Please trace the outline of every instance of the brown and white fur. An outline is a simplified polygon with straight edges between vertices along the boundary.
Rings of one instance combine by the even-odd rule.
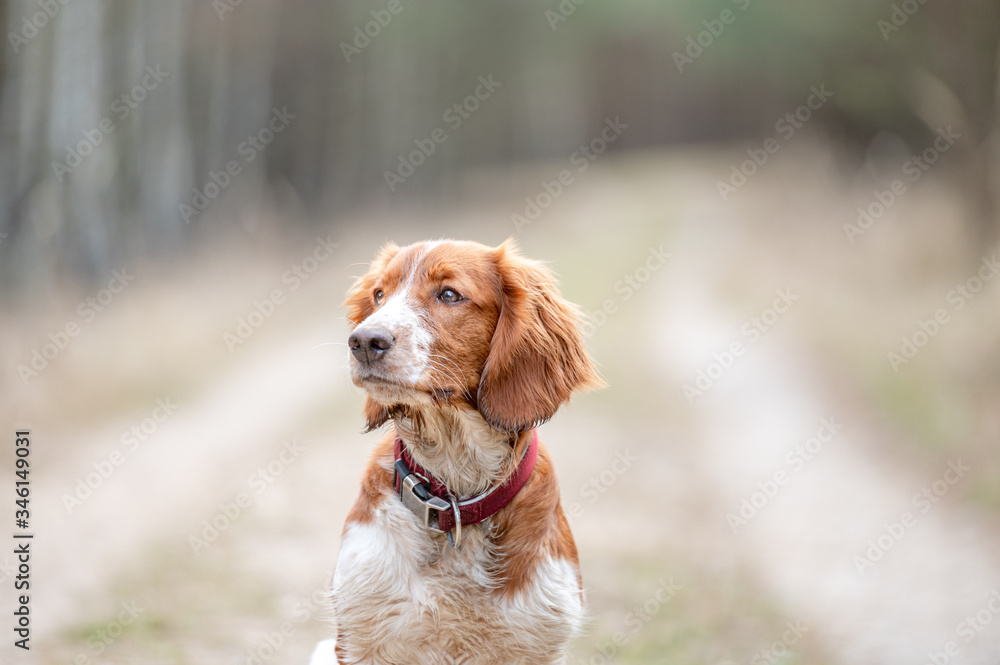
[[[540,442],[537,463],[527,483],[508,505],[486,521],[463,529],[460,546],[452,548],[444,535],[427,531],[394,493],[392,483],[393,441],[398,433],[415,461],[447,485],[460,498],[476,495],[504,481],[512,472],[531,438],[531,428],[551,417],[576,389],[601,384],[584,347],[575,308],[559,296],[549,270],[518,255],[511,242],[492,249],[474,242],[422,242],[403,248],[389,244],[379,252],[368,273],[355,283],[345,303],[352,326],[352,381],[367,392],[365,412],[369,432],[391,420],[394,425],[375,449],[363,477],[360,495],[348,516],[332,587],[338,637],[317,646],[312,663],[407,665],[419,663],[532,665],[564,663],[566,642],[579,630],[583,616],[583,595],[576,547],[562,510],[552,460]]]

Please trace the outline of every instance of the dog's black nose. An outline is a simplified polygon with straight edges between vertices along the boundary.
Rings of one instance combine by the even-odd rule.
[[[369,364],[381,358],[394,344],[395,340],[389,331],[381,327],[366,327],[357,329],[349,336],[348,345],[354,356],[360,362]]]

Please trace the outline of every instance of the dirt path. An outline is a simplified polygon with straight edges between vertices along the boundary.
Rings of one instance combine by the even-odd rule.
[[[884,463],[865,449],[877,434],[861,414],[847,413],[817,388],[803,359],[780,331],[780,321],[755,342],[740,333],[740,321],[712,298],[714,269],[699,252],[689,251],[720,231],[703,219],[681,230],[670,271],[654,299],[666,308],[651,313],[650,328],[665,331],[660,359],[667,375],[685,377],[692,385],[700,369],[718,377],[703,394],[692,399],[701,430],[703,462],[721,502],[714,526],[719,546],[731,548],[787,606],[787,612],[809,626],[841,663],[925,663],[933,652],[938,662],[995,665],[1000,659],[1000,601],[988,609],[992,593],[1000,600],[1000,544],[969,511],[948,502],[945,488],[961,474],[944,467],[929,476],[902,463]],[[936,486],[945,496],[939,502],[914,504],[913,496],[942,479]],[[719,244],[720,253],[711,260],[725,263],[738,248]],[[729,357],[724,354],[733,342],[743,342],[743,355]],[[744,498],[759,507],[744,506],[745,524],[737,521]],[[883,547],[869,553],[872,539]],[[680,385],[665,387],[680,392]]]
[[[150,546],[160,540],[187,540],[186,534],[199,534],[203,520],[211,520],[219,510],[218,502],[232,502],[255,464],[281,454],[281,441],[294,435],[290,428],[317,405],[332,403],[348,384],[341,375],[332,354],[309,353],[315,339],[325,337],[321,331],[309,330],[268,354],[246,357],[245,362],[189,401],[176,401],[177,410],[134,452],[123,452],[124,460],[70,515],[62,497],[73,492],[77,479],[94,472],[91,462],[105,463],[127,426],[111,426],[84,439],[63,441],[59,445],[94,452],[85,464],[64,464],[41,476],[37,487],[39,532],[57,535],[51,546],[39,548],[36,573],[54,593],[39,594],[37,612],[47,620],[38,626],[39,639],[87,616],[87,607],[108,593],[109,586],[125,571],[141,570]]]

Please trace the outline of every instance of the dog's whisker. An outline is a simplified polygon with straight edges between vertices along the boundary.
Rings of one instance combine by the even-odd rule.
[[[310,352],[322,347],[326,346],[337,345],[347,346],[347,343],[341,342],[334,342],[326,342],[318,344],[309,349]]]
[[[433,362],[439,362],[438,367],[443,370],[447,368],[439,363],[442,361],[446,361],[451,363],[454,367],[454,371],[458,371],[461,377],[463,383],[467,382],[467,378],[463,369],[454,361],[438,354],[430,354],[427,359]]]
[[[459,377],[455,375],[453,371],[446,367],[438,363],[431,358],[427,358],[431,367],[439,370],[446,376],[444,377],[450,379],[456,383],[456,388],[462,388],[466,383],[464,373],[461,381]]]
[[[440,371],[444,374],[446,378],[453,380],[456,384],[461,385],[465,383],[463,375],[460,380],[460,378],[454,371],[432,360],[429,360],[429,366]]]
[[[435,354],[431,353],[428,357],[433,359],[437,359],[443,361],[451,363],[455,368],[461,371],[461,367],[452,359],[446,357],[439,354]]]

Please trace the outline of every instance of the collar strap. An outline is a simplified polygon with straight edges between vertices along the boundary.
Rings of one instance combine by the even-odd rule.
[[[533,429],[531,442],[524,451],[516,469],[506,480],[483,493],[465,500],[454,501],[454,495],[447,486],[415,462],[400,438],[396,436],[394,450],[394,490],[407,508],[414,512],[425,527],[434,531],[450,533],[453,529],[476,524],[487,519],[509,504],[526,483],[535,467],[538,449],[537,432]]]

